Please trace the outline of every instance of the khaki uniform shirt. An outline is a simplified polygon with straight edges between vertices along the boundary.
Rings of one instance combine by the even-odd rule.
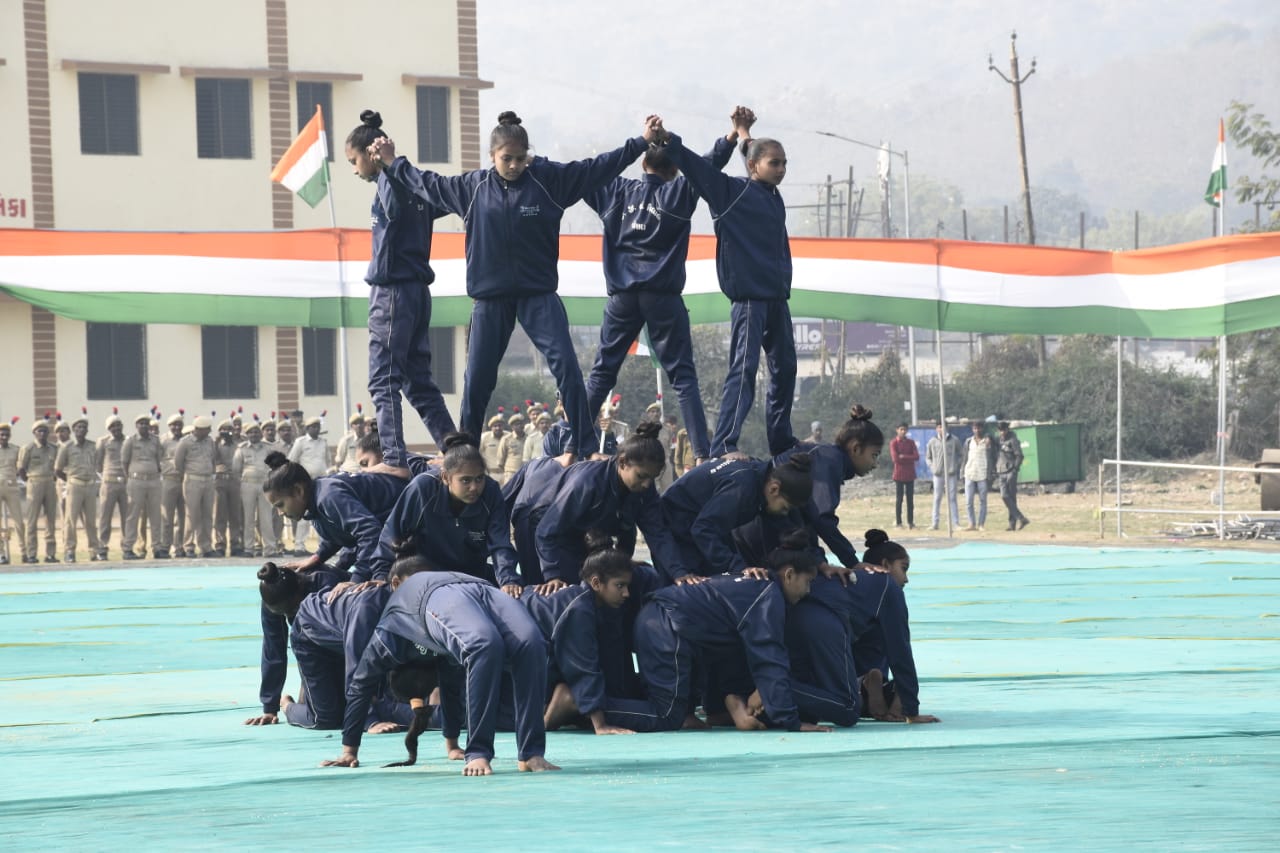
[[[194,434],[185,437],[179,442],[175,458],[175,469],[180,474],[188,474],[210,476],[214,475],[217,456],[217,451],[213,440],[208,437],[202,440],[197,440]]]
[[[264,482],[271,470],[265,463],[266,456],[278,449],[275,444],[261,441],[256,444],[245,442],[240,445],[233,457],[232,474],[241,478],[243,482],[260,483]]]
[[[97,442],[99,471],[103,476],[104,480],[118,480],[124,478],[125,472],[122,463],[122,451],[124,443],[124,439],[117,441],[112,436],[108,435],[100,438]]]
[[[491,430],[483,434],[480,443],[480,450],[487,468],[491,475],[497,475],[505,470],[507,450],[507,433],[496,437]]]
[[[8,447],[0,448],[0,486],[7,485],[15,485],[18,479],[17,470],[21,449],[11,443]]]
[[[140,475],[153,479],[160,474],[162,451],[160,440],[154,436],[144,439],[135,434],[125,439],[121,454],[121,463],[128,475]]]
[[[54,443],[49,443],[42,447],[33,441],[24,447],[21,452],[18,467],[26,471],[26,479],[52,479],[54,475],[55,464],[58,447]]]
[[[54,467],[56,473],[64,474],[68,482],[80,485],[90,485],[95,482],[99,466],[97,449],[92,441],[86,440],[78,445],[74,439],[58,449]]]

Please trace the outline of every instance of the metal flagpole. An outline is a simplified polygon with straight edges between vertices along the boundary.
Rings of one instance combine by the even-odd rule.
[[[323,151],[322,166],[325,170],[328,204],[332,229],[335,237],[337,258],[339,325],[337,330],[339,354],[339,362],[342,414],[341,420],[344,425],[353,410],[350,400],[348,346],[345,321],[345,283],[342,252],[342,235],[337,226],[334,194],[328,157],[328,139],[321,106],[317,104],[316,108],[321,117],[320,139]]]
[[[1225,333],[1219,337],[1218,405],[1217,424],[1219,474],[1218,480],[1219,512],[1218,539],[1225,539],[1225,472],[1227,439],[1226,426],[1227,355],[1227,338]],[[1226,187],[1224,186],[1221,193],[1219,208],[1219,234],[1225,238],[1225,213]]]
[[[1122,493],[1122,436],[1123,414],[1123,380],[1122,376],[1123,360],[1123,336],[1118,336],[1116,347],[1116,403],[1117,407],[1116,420],[1116,526],[1117,537],[1123,537],[1123,528],[1121,507]]]

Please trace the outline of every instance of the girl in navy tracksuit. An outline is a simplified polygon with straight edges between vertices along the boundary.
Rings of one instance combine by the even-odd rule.
[[[607,721],[639,731],[679,729],[690,711],[691,683],[695,660],[705,664],[744,659],[757,693],[749,701],[732,694],[723,698],[740,729],[763,728],[770,725],[795,731],[817,731],[826,729],[801,721],[791,683],[787,649],[784,641],[786,609],[807,595],[817,567],[813,560],[794,559],[779,562],[781,569],[765,573],[720,575],[700,584],[670,586],[656,592],[640,612],[635,625],[636,656],[647,691],[647,701],[619,702],[605,711]]]
[[[282,693],[287,677],[290,617],[269,608],[264,601],[260,608],[260,617],[263,633],[261,663],[260,700],[263,706],[263,715],[249,718],[245,721],[245,725],[265,725],[277,723]],[[337,584],[349,581],[350,575],[344,570],[335,570],[323,566],[304,573],[295,573],[303,596],[313,593],[326,593]],[[273,567],[273,563],[267,563],[262,568]]]
[[[700,196],[687,179],[676,177],[678,171],[661,148],[651,148],[643,157],[644,176],[639,180],[616,178],[583,199],[599,214],[603,225],[603,265],[609,298],[602,319],[599,351],[586,384],[590,411],[598,410],[615,384],[626,354],[644,325],[648,327],[649,341],[678,396],[682,416],[697,460],[709,458],[709,437],[693,357],[689,315],[680,293],[684,290],[691,221]],[[748,109],[737,107],[732,116],[735,128],[725,137],[719,138],[706,158],[715,170],[723,169],[732,155],[735,139],[746,137],[755,118]]]
[[[550,654],[548,681],[551,690],[544,720],[548,729],[555,729],[579,717],[587,717],[597,735],[626,734],[632,731],[606,722],[606,711],[630,693],[632,642],[621,628],[633,625],[638,603],[661,584],[656,573],[648,566],[633,563],[629,554],[614,548],[612,538],[596,530],[584,537],[588,554],[581,567],[581,583],[546,595],[527,595],[522,600],[542,632]]]
[[[475,576],[493,582],[496,573],[504,577],[515,571],[516,553],[511,543],[509,514],[498,482],[487,475],[485,462],[473,437],[455,432],[444,439],[439,467],[415,477],[404,490],[387,519],[380,538],[383,559],[391,559],[393,543],[413,537],[422,556],[434,566]]]
[[[546,492],[526,517],[539,517],[533,536],[544,582],[536,590],[548,594],[578,580],[587,553],[583,536],[592,529],[618,538],[618,548],[629,555],[635,551],[637,529],[643,533],[656,565],[672,579],[687,575],[693,568],[686,565],[662,515],[661,502],[654,484],[667,462],[666,450],[658,438],[661,423],[645,422],[638,425],[613,459],[579,462],[569,467],[556,483],[554,492]]]
[[[379,113],[368,109],[360,114],[361,124],[347,137],[345,154],[359,178],[377,185],[372,208],[372,255],[366,278],[370,287],[369,310],[369,391],[376,413],[384,465],[397,469],[408,469],[403,431],[401,391],[420,415],[438,446],[455,427],[433,373],[429,333],[432,305],[429,287],[435,276],[429,264],[434,219],[448,212],[410,193],[412,167],[403,156],[386,163],[369,150],[375,140],[386,138]]]
[[[474,301],[468,345],[468,362],[462,406],[461,429],[476,436],[483,432],[485,411],[497,380],[499,364],[517,320],[543,355],[556,379],[575,438],[574,448],[586,455],[596,434],[564,307],[556,293],[560,222],[565,209],[620,173],[660,134],[661,122],[655,115],[649,118],[644,136],[630,139],[621,148],[589,159],[564,164],[529,155],[528,137],[515,113],[503,112],[489,142],[493,168],[447,177],[430,172],[417,173],[412,189],[419,198],[462,217],[466,230],[467,291]],[[386,139],[375,141],[373,147],[384,163],[394,162],[394,146]]]
[[[832,709],[813,703],[801,713],[816,719],[829,719],[842,725],[852,725],[865,695],[861,714],[879,719],[924,723],[939,722],[937,717],[919,714],[919,685],[911,645],[907,606],[903,592],[910,560],[905,549],[879,530],[868,530],[864,563],[882,569],[876,572],[863,567],[853,573],[847,586],[831,578],[818,578],[812,586],[811,595],[789,614],[787,633],[794,675],[840,698],[836,707],[844,706],[846,719],[840,719]],[[883,683],[888,670],[893,674],[892,684]],[[859,664],[859,659],[869,659],[873,665]]]
[[[738,451],[738,438],[754,401],[756,373],[761,349],[765,351],[770,380],[765,415],[770,456],[780,454],[795,443],[790,419],[795,388],[797,362],[789,306],[792,266],[784,202],[777,189],[786,174],[786,153],[779,142],[772,139],[752,139],[745,147],[748,178],[726,176],[681,144],[680,137],[671,134],[664,150],[702,197],[712,212],[717,240],[717,271],[721,290],[732,300],[730,362],[710,452],[715,457]]]
[[[537,586],[544,582],[536,546],[535,533],[543,513],[556,493],[560,482],[567,475],[567,469],[560,459],[549,455],[527,462],[503,487],[502,492],[512,523],[514,543],[518,557],[519,573],[509,570],[496,576],[498,585],[512,596],[519,598],[525,586]]]
[[[355,549],[355,561],[351,568],[352,581],[360,582],[385,578],[390,563],[380,551],[379,542],[384,524],[407,482],[399,476],[376,473],[336,473],[313,480],[302,465],[288,461],[283,453],[273,452],[264,461],[272,469],[263,485],[263,490],[271,504],[290,520],[309,520],[320,541],[316,553],[302,562],[289,567],[304,571],[321,564],[346,546]]]
[[[514,685],[516,734],[520,771],[559,770],[545,758],[545,731],[543,718],[546,684],[547,648],[539,630],[521,604],[479,578],[454,572],[426,570],[402,579],[402,564],[413,562],[426,565],[420,556],[398,559],[390,576],[392,595],[347,688],[347,704],[343,729],[343,751],[338,759],[323,762],[324,766],[357,766],[363,719],[380,684],[388,675],[404,665],[438,665],[442,708],[442,730],[450,758],[466,759],[463,776],[490,775],[503,672],[510,674]],[[465,724],[468,734],[465,752],[458,747],[458,735]]]
[[[856,477],[868,475],[876,466],[884,445],[883,433],[871,420],[872,412],[856,403],[851,406],[849,419],[841,428],[832,444],[801,444],[775,458],[775,463],[781,463],[799,451],[811,455],[814,481],[812,499],[803,506],[803,519],[843,565],[851,568],[858,564],[857,551],[840,530],[836,510],[840,503],[843,483]]]
[[[808,454],[798,453],[782,464],[753,460],[713,460],[688,471],[671,485],[661,496],[663,515],[680,551],[680,568],[670,571],[674,583],[687,582],[677,571],[684,570],[706,576],[727,572],[739,573],[749,566],[734,545],[733,531],[763,514],[783,515],[806,504],[811,497],[813,482]]]
[[[281,710],[289,724],[311,729],[337,729],[343,725],[346,686],[371,636],[390,593],[385,585],[349,590],[333,599],[324,592],[309,592],[296,573],[267,562],[258,573],[263,606],[288,618],[292,625],[291,644],[303,685],[303,701],[295,702],[286,696],[281,703]],[[389,702],[379,702],[372,717],[405,724],[409,722],[406,707],[393,708]]]

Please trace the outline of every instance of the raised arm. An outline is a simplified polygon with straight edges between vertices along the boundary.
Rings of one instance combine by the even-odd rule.
[[[568,207],[615,178],[644,152],[650,143],[660,141],[663,133],[660,116],[650,115],[646,120],[643,134],[626,141],[621,147],[597,156],[567,163],[559,163],[547,160],[539,160],[537,178],[544,181],[544,185],[556,203],[562,207]]]
[[[395,142],[389,137],[378,137],[368,148],[369,156],[382,162],[382,173],[387,180],[378,182],[379,200],[391,219],[395,219],[400,203],[400,196],[413,197],[426,202],[439,210],[465,217],[474,196],[476,173],[470,172],[455,176],[443,176],[429,170],[419,170],[404,157],[396,155]]]

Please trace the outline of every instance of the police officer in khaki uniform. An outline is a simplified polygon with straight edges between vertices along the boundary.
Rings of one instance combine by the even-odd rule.
[[[99,498],[99,518],[98,537],[100,541],[100,557],[106,558],[111,535],[113,515],[119,509],[119,524],[122,534],[128,517],[127,481],[121,459],[124,440],[123,421],[114,413],[106,419],[107,434],[99,439],[97,444],[99,472],[101,476],[101,488]]]
[[[235,557],[244,556],[244,519],[239,478],[233,473],[233,463],[238,444],[235,440],[233,420],[227,419],[218,423],[217,458],[215,465],[215,492],[214,549],[219,556],[228,555]]]
[[[37,535],[38,516],[43,513],[45,517],[45,563],[57,563],[56,550],[57,494],[55,486],[54,465],[58,448],[48,442],[51,426],[45,419],[34,423],[32,429],[34,440],[22,449],[18,464],[18,475],[27,482],[28,512],[26,520],[27,555],[26,562],[31,563],[37,562],[39,550]]]
[[[183,437],[184,421],[182,414],[173,414],[166,420],[170,434],[160,440],[161,452],[161,523],[155,538],[156,558],[167,558],[171,556],[171,550],[175,545],[181,550],[185,535],[186,512],[182,492],[182,475],[177,471],[175,461],[178,446]]]
[[[95,444],[86,438],[89,426],[88,416],[80,416],[71,423],[73,439],[59,448],[54,465],[55,476],[66,483],[67,488],[63,512],[65,561],[75,563],[77,542],[76,528],[78,522],[83,524],[88,542],[91,562],[103,559],[103,548],[98,534],[97,491],[98,452]]]
[[[504,423],[502,415],[495,415],[488,420],[489,429],[480,439],[480,449],[488,470],[496,479],[500,479],[505,468],[507,445],[505,438]]]
[[[270,470],[265,461],[266,456],[275,450],[274,446],[262,441],[262,428],[257,422],[251,422],[245,430],[247,440],[238,447],[234,455],[232,468],[233,474],[240,479],[240,493],[244,523],[246,549],[253,545],[255,529],[260,542],[251,555],[257,557],[272,557],[281,555],[274,529],[274,509],[263,490],[263,485]]]
[[[295,433],[292,423],[282,415],[279,421],[273,424],[274,438],[264,430],[264,443],[273,443],[273,449],[283,453],[287,456],[292,447]],[[285,530],[285,520],[282,514],[273,508],[273,528],[278,545],[282,550],[286,550],[284,534]],[[291,521],[288,526],[292,533],[293,525]]]
[[[334,465],[337,470],[350,473],[359,473],[361,469],[357,460],[359,453],[359,441],[367,433],[365,419],[362,413],[358,411],[349,418],[349,431],[343,435],[338,444],[335,452]]]
[[[12,422],[0,423],[0,565],[10,564],[10,540],[13,531],[17,531],[21,556],[24,562],[27,558],[26,542],[23,534],[26,512],[23,490],[18,477],[19,448],[10,443],[12,426],[17,420],[16,416]]]
[[[187,511],[186,532],[184,542],[185,556],[211,558],[217,555],[212,547],[211,536],[215,490],[214,479],[217,451],[214,441],[210,437],[212,422],[208,416],[196,416],[193,422],[193,431],[179,442],[175,459],[175,468],[183,478],[183,496]]]
[[[135,420],[136,433],[125,440],[121,453],[122,464],[127,476],[127,495],[129,509],[122,541],[124,560],[142,559],[144,555],[134,551],[138,538],[140,520],[145,518],[152,532],[161,530],[161,462],[163,453],[159,439],[152,434],[150,414],[141,414]],[[153,551],[158,557],[159,545],[153,543]]]
[[[525,417],[518,413],[511,415],[507,422],[511,430],[505,437],[506,446],[504,466],[499,482],[504,485],[522,468],[523,462]]]

